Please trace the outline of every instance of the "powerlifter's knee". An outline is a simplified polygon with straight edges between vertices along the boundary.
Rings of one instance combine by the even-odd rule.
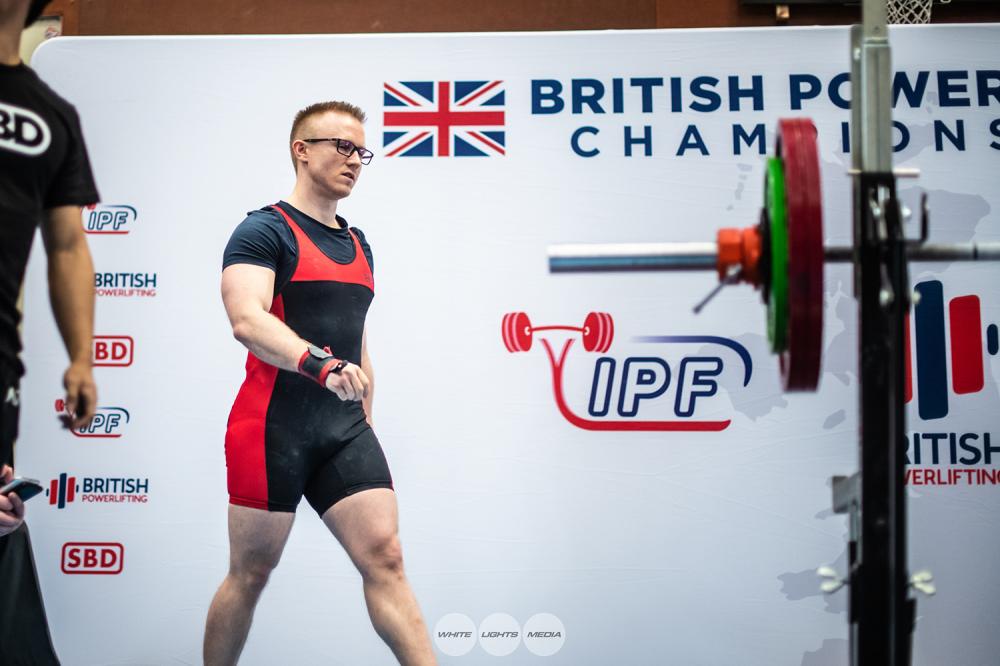
[[[397,534],[393,533],[387,533],[372,540],[368,545],[359,564],[360,571],[366,582],[391,582],[403,578],[403,561],[401,544]]]
[[[259,562],[245,563],[238,566],[230,566],[229,579],[239,587],[243,593],[258,595],[266,585],[272,572],[276,566],[278,562],[263,561]]]

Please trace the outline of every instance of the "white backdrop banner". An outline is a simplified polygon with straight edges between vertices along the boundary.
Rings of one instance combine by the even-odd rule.
[[[856,308],[848,266],[826,267],[824,369],[819,393],[784,395],[767,345],[764,308],[750,287],[728,288],[698,317],[690,307],[717,282],[713,274],[548,275],[545,246],[559,242],[713,240],[717,228],[757,224],[766,154],[779,117],[811,116],[819,129],[827,244],[850,242],[848,30],[839,27],[583,33],[177,38],[62,38],[46,43],[34,57],[37,70],[80,111],[103,202],[82,216],[97,268],[96,371],[100,392],[99,418],[85,432],[62,431],[56,418],[65,358],[46,301],[44,253],[36,246],[27,281],[20,473],[44,480],[48,493],[28,506],[55,644],[67,664],[198,664],[207,604],[227,569],[225,424],[244,371],[245,351],[232,337],[218,291],[223,247],[246,212],[289,195],[293,180],[286,139],[294,112],[314,101],[344,98],[368,110],[367,142],[377,155],[339,212],[364,230],[373,248],[377,291],[367,328],[377,381],[374,421],[397,483],[406,564],[443,664],[828,665],[847,663],[845,593],[822,596],[814,569],[826,563],[845,571],[846,518],[831,513],[830,477],[857,469]],[[993,664],[1000,648],[996,525],[1000,450],[997,337],[1000,285],[993,265],[913,265],[912,278],[927,308],[912,318],[910,428],[908,452],[912,569],[932,569],[941,592],[919,602],[915,664]],[[928,193],[935,241],[1000,240],[1000,25],[893,28],[896,165],[921,167],[921,178],[901,182],[901,196],[911,209]],[[393,657],[370,628],[357,572],[310,508],[304,504],[282,561],[260,603],[242,664],[388,664]],[[577,330],[537,330],[529,344],[510,314],[523,311],[535,327],[581,327],[589,311],[609,313],[614,337],[585,344]],[[524,349],[513,355],[501,336],[504,322]]]

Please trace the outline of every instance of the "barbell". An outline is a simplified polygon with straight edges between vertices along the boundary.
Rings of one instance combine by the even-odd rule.
[[[855,253],[852,247],[824,247],[820,167],[816,127],[810,119],[780,119],[778,126],[775,156],[767,159],[764,183],[764,202],[757,225],[745,228],[725,228],[718,231],[716,242],[672,243],[575,244],[554,245],[549,248],[549,271],[568,272],[715,270],[720,284],[694,310],[699,311],[723,286],[744,282],[758,289],[767,308],[767,332],[771,351],[779,356],[782,381],[786,390],[816,390],[820,377],[823,334],[823,262],[853,262]],[[922,205],[921,238],[907,244],[907,258],[918,261],[967,261],[1000,259],[1000,243],[926,244],[928,218],[925,200]],[[885,211],[873,209],[876,215],[885,215]]]
[[[609,350],[614,337],[614,323],[610,314],[602,312],[591,312],[586,315],[583,325],[579,327],[559,325],[533,326],[525,312],[506,313],[502,319],[501,330],[502,338],[507,349],[512,353],[529,351],[532,345],[534,331],[561,330],[582,333],[582,342],[585,350],[603,353]]]

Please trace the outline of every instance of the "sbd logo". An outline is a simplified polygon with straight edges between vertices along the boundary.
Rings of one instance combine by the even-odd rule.
[[[93,365],[101,367],[126,367],[132,365],[134,353],[134,339],[129,336],[94,336],[93,347]]]
[[[71,432],[75,436],[89,438],[121,438],[125,427],[130,420],[130,413],[123,407],[98,407],[91,423]],[[55,404],[56,411],[61,414],[66,414],[67,407],[63,399],[56,399]]]
[[[556,405],[563,417],[572,424],[582,429],[604,431],[719,431],[727,428],[732,420],[694,419],[698,405],[716,395],[727,362],[717,353],[724,349],[738,357],[743,367],[742,386],[748,386],[752,373],[752,360],[746,348],[734,340],[718,336],[657,335],[634,337],[633,342],[670,346],[636,356],[621,359],[604,355],[596,360],[591,380],[587,411],[591,419],[580,416],[571,409],[566,396],[564,372],[568,353],[575,341],[573,337],[565,341],[558,356],[547,338],[541,340],[550,362]],[[567,331],[581,334],[584,350],[601,353],[609,351],[614,337],[614,321],[609,313],[590,312],[581,326],[563,325],[533,326],[524,312],[505,314],[501,326],[502,340],[510,353],[530,351],[535,333],[547,331]],[[664,410],[664,403],[673,418],[651,420],[638,418],[640,411]],[[682,345],[698,345],[697,351],[676,357]],[[613,409],[621,419],[605,419]]]
[[[43,119],[31,110],[8,104],[0,103],[0,148],[32,156],[44,153],[51,141],[51,133],[50,129]]]
[[[83,221],[84,231],[89,234],[102,235],[124,235],[130,232],[137,218],[137,212],[134,207],[127,205],[115,205],[93,204],[83,209]]]
[[[92,574],[113,575],[120,574],[123,569],[124,546],[120,543],[106,542],[69,542],[64,544],[62,549],[61,568],[64,574]]]

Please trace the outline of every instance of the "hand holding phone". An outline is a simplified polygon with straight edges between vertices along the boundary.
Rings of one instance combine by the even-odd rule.
[[[23,501],[16,490],[26,493],[29,498],[42,490],[39,482],[29,479],[13,479],[13,470],[5,464],[0,472],[0,480],[6,484],[0,489],[0,537],[10,533],[18,529],[23,521],[24,513]],[[32,484],[37,488],[36,492],[31,490]]]
[[[18,477],[13,479],[8,483],[0,488],[0,494],[5,496],[11,493],[16,493],[17,497],[23,502],[28,500],[42,492],[43,488],[37,480],[26,478]]]

